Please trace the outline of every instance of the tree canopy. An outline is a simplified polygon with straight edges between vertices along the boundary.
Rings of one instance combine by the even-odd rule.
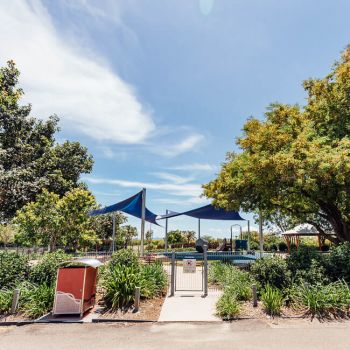
[[[256,211],[261,210],[267,219],[286,217],[289,221],[307,222],[313,224],[324,236],[337,241],[350,241],[350,46],[343,53],[340,61],[336,62],[329,75],[322,79],[307,79],[303,85],[307,95],[307,103],[304,107],[277,103],[270,105],[263,120],[252,118],[247,121],[243,129],[243,136],[236,141],[241,149],[241,153],[229,153],[217,178],[203,186],[206,197],[214,198],[214,205],[235,210]],[[330,236],[331,232],[337,235],[335,239]]]
[[[100,243],[100,240],[97,235],[91,222],[92,218],[87,213],[96,206],[95,199],[88,190],[76,188],[68,192],[62,197],[46,190],[39,194],[35,202],[30,202],[17,212],[14,223],[18,225],[18,235],[16,239],[20,244],[36,245],[40,246],[49,245],[50,251],[54,251],[57,246],[62,246],[67,247],[73,250],[93,244]]]
[[[5,67],[0,68],[0,218],[7,219],[13,217],[17,210],[27,203],[35,200],[36,195],[44,189],[62,196],[66,192],[78,186],[79,177],[81,173],[89,173],[92,169],[93,161],[86,148],[81,146],[79,142],[72,142],[66,141],[61,144],[56,143],[54,136],[58,129],[59,117],[51,116],[45,122],[31,116],[31,105],[20,105],[20,101],[24,91],[18,86],[19,73],[13,61],[9,61]]]

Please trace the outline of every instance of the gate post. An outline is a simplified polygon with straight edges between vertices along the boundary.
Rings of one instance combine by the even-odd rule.
[[[208,294],[208,267],[207,250],[208,248],[207,244],[204,244],[203,249],[203,254],[204,272],[204,296],[205,298]]]
[[[175,262],[176,264],[175,255],[175,251],[173,251],[171,257],[171,287],[170,296],[174,296],[175,290]]]

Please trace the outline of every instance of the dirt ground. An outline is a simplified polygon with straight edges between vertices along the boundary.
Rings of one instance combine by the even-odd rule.
[[[109,319],[140,320],[157,321],[159,317],[162,306],[164,302],[164,297],[159,297],[154,299],[144,300],[141,301],[139,311],[135,312],[132,308],[125,311],[118,310],[117,312],[108,311],[106,312],[102,312],[98,318],[105,319]]]

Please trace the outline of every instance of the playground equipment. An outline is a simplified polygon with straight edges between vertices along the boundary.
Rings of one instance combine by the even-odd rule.
[[[222,244],[215,250],[218,252],[223,252],[232,251],[232,240],[229,244],[226,239],[227,238],[224,238]]]
[[[203,253],[204,251],[204,245],[207,245],[208,247],[208,241],[202,238],[199,238],[195,243],[195,247],[197,252],[199,253]]]

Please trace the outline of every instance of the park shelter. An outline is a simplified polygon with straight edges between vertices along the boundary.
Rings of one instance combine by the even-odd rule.
[[[146,189],[143,190],[132,196],[122,201],[117,203],[100,209],[94,210],[90,212],[90,216],[102,215],[109,213],[115,213],[119,211],[129,214],[133,216],[141,219],[141,254],[143,257],[144,249],[144,239],[145,221],[149,222],[153,224],[158,225],[156,221],[157,215],[150,211],[146,206]],[[113,252],[115,249],[115,215],[113,218]]]
[[[285,231],[282,235],[286,241],[288,249],[288,253],[290,253],[292,243],[293,244],[297,247],[295,248],[298,249],[300,244],[300,237],[312,236],[316,236],[318,239],[319,250],[321,250],[322,244],[321,240],[321,236],[317,229],[313,226],[309,224],[300,224],[289,230]]]

